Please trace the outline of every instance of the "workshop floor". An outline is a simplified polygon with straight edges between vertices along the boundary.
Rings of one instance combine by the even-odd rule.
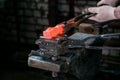
[[[27,66],[27,62],[20,62],[18,58],[18,61],[14,60],[14,58],[13,57],[10,53],[13,53],[11,52],[15,51],[15,49],[8,45],[9,46],[3,46],[1,50],[2,50],[1,53],[2,54],[4,55],[0,55],[0,80],[54,80],[51,76],[51,72],[45,71],[38,69],[31,68]],[[120,75],[107,73],[100,72],[95,76],[94,80],[120,80]],[[26,54],[24,58],[23,56],[21,57],[26,59],[27,56],[26,57]],[[9,49],[11,50],[4,50],[6,49],[10,48]],[[27,50],[26,48],[25,50]],[[12,58],[13,58],[12,60],[11,58]]]
[[[13,64],[7,65],[4,64],[4,67],[0,68],[0,80],[52,80],[50,72],[45,71],[37,69],[27,67],[26,65],[17,64]]]
[[[0,68],[1,69],[0,72],[0,80],[54,80],[51,76],[51,72],[40,70],[39,69],[27,68],[25,65],[24,67],[20,65],[15,66],[13,65],[9,65],[11,66],[7,66],[3,68]],[[99,73],[95,76],[94,80],[120,80],[120,75],[111,74],[107,73],[99,72],[101,73]],[[71,80],[73,80],[72,78]]]
[[[27,66],[27,63],[21,62],[17,63],[19,62],[15,63],[17,62],[12,62],[8,61],[8,62],[6,61],[5,63],[5,60],[3,64],[1,60],[0,71],[0,80],[54,80],[51,76],[51,72],[46,71],[34,68],[31,68]],[[118,73],[113,74],[108,72],[100,72],[95,76],[94,80],[120,80],[120,75],[116,74]],[[75,80],[73,79],[72,79],[70,80]]]

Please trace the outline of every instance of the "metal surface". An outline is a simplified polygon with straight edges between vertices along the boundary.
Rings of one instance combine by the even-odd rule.
[[[28,59],[28,65],[32,67],[35,67],[41,69],[55,72],[59,72],[60,70],[60,64],[55,63],[53,62],[47,61],[43,59],[41,58],[43,57],[37,56],[30,56]]]

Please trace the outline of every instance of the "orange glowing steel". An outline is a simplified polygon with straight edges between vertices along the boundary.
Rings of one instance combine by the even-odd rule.
[[[52,39],[57,36],[60,35],[64,34],[65,30],[64,32],[64,26],[66,25],[62,24],[59,24],[54,27],[48,27],[44,32],[43,30],[43,35],[45,39]]]

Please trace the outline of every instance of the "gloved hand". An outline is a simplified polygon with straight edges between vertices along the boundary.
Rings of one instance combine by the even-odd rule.
[[[101,6],[100,5],[106,4],[110,6],[115,6],[118,0],[100,0],[97,4],[97,6]]]
[[[93,13],[98,13],[94,16],[89,18],[89,19],[99,22],[103,22],[109,20],[116,19],[116,17],[114,15],[114,9],[116,8],[109,6],[102,6],[98,7],[92,7],[88,8],[88,12]]]

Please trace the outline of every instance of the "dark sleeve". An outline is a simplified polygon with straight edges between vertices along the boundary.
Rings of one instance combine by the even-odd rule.
[[[120,0],[117,0],[116,3],[116,7],[119,6],[120,6]]]

